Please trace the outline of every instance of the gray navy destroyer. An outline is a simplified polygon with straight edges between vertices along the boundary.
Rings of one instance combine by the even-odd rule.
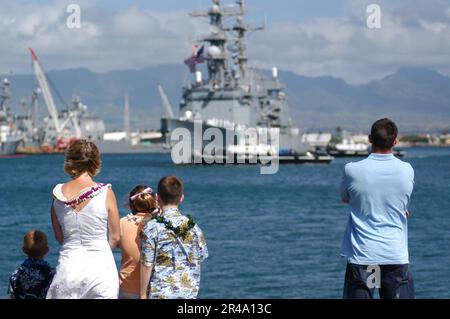
[[[210,10],[190,13],[191,17],[204,17],[209,19],[211,33],[198,40],[191,58],[185,61],[194,75],[194,81],[183,88],[182,97],[179,107],[179,116],[175,116],[171,106],[160,85],[160,92],[165,108],[165,115],[161,121],[161,130],[169,146],[173,147],[175,143],[172,137],[174,131],[180,128],[186,129],[194,136],[196,124],[201,126],[203,131],[209,128],[219,129],[225,137],[229,133],[236,137],[231,141],[203,141],[201,148],[192,149],[192,162],[198,163],[198,158],[205,159],[231,156],[247,162],[255,158],[278,156],[281,162],[307,163],[329,163],[334,159],[326,153],[319,154],[302,142],[300,129],[293,124],[286,95],[278,76],[278,70],[273,68],[271,77],[249,66],[246,41],[248,33],[264,29],[261,27],[250,27],[244,20],[246,13],[245,2],[241,0],[232,6],[222,6],[220,0],[213,0]],[[262,131],[274,129],[279,133],[279,143],[275,144],[259,135]],[[197,69],[197,65],[206,63],[207,79],[204,79],[203,73]],[[247,132],[250,127],[258,133],[253,138],[249,138]],[[208,153],[206,149],[212,142],[217,145]],[[230,25],[225,23],[232,18],[234,22]]]

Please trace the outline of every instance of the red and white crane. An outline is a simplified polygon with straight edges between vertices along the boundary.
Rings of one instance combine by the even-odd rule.
[[[49,114],[53,121],[58,136],[62,134],[62,127],[59,122],[58,117],[58,112],[46,78],[45,73],[38,59],[36,54],[32,48],[29,48],[32,58],[33,69],[44,99],[48,109]]]
[[[67,109],[68,115],[61,124],[59,119],[59,115],[49,86],[48,81],[43,68],[35,52],[32,48],[29,48],[32,58],[33,69],[43,97],[56,132],[57,147],[66,147],[68,143],[73,140],[82,138],[82,133],[76,118],[76,111],[68,110]],[[73,130],[67,130],[67,126],[69,122],[72,123]]]

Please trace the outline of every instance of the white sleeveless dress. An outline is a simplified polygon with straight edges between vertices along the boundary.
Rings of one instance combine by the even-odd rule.
[[[108,242],[108,214],[106,206],[106,196],[111,185],[102,185],[96,192],[92,192],[90,202],[79,212],[67,205],[67,200],[62,193],[60,184],[55,187],[53,194],[55,199],[54,204],[56,215],[62,229],[64,242],[60,250],[56,274],[47,294],[47,299],[118,299],[119,285],[119,277],[113,254]]]

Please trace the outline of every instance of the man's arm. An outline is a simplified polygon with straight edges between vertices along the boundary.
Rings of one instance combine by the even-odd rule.
[[[140,233],[140,242],[141,246],[140,261],[140,299],[148,299],[148,292],[150,284],[150,281],[153,269],[153,264],[155,259],[156,253],[156,246],[157,248],[156,239],[157,235],[155,229],[151,227],[146,224]]]
[[[205,237],[203,232],[197,224],[194,229],[196,234],[197,240],[196,251],[197,249],[197,256],[200,262],[202,262],[206,259],[207,259],[209,255]]]
[[[147,291],[148,291],[151,276],[153,268],[153,265],[147,266],[142,263],[141,262],[140,273],[140,299],[148,299]]]
[[[413,168],[409,163],[409,165],[411,172],[411,193],[408,198],[407,208],[406,215],[406,216],[408,219],[411,218],[411,214],[412,216],[410,209],[411,196],[414,189],[415,181],[415,173]]]
[[[350,201],[350,196],[348,192],[349,182],[349,180],[347,174],[347,166],[345,166],[343,175],[340,188],[340,193],[341,199],[343,203],[348,204]]]

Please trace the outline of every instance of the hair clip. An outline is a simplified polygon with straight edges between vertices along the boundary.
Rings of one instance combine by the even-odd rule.
[[[130,197],[130,201],[131,199],[132,201],[139,197],[140,195],[147,194],[152,194],[153,192],[152,188],[148,187],[150,188],[147,188],[141,192]]]

